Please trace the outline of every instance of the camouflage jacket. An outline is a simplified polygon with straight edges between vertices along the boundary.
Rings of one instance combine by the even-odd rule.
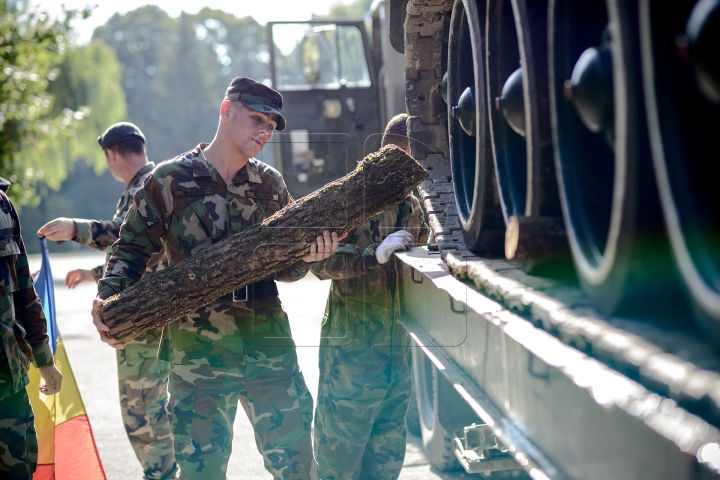
[[[23,241],[21,236],[20,223],[16,212],[10,200],[4,193],[0,192],[0,335],[2,342],[0,349],[0,400],[19,391],[29,383],[27,372],[31,359],[36,367],[53,365],[53,358],[48,336],[46,320],[40,301],[34,288]]]
[[[73,218],[76,228],[74,241],[101,251],[108,251],[111,245],[118,239],[121,226],[128,211],[134,200],[134,195],[155,166],[154,162],[147,162],[135,175],[118,201],[115,214],[112,220],[93,220]],[[161,269],[166,261],[165,255],[161,253],[155,255],[149,263],[148,270],[153,271]],[[96,282],[102,277],[105,265],[100,265],[92,269]]]
[[[112,254],[103,277],[99,283],[99,297],[105,299],[137,282],[144,272],[150,255],[164,248],[170,266],[224,239],[231,234],[238,234],[258,224],[288,204],[290,198],[282,176],[273,168],[255,159],[250,159],[247,165],[239,171],[228,185],[200,151],[208,144],[200,144],[193,150],[158,165],[148,177],[138,192],[122,226],[119,239],[112,247]],[[200,308],[197,312],[208,325],[202,327],[171,324],[163,341],[190,348],[208,343],[208,329],[216,332],[212,339],[213,349],[234,348],[242,343],[242,339],[233,338],[234,333],[224,335],[224,332],[237,332],[235,322],[264,314],[257,309],[243,311],[224,297],[207,307]],[[305,276],[311,265],[300,261],[277,274],[277,279],[284,281],[295,281]],[[161,358],[173,360],[162,353],[166,348],[165,342],[161,348]],[[267,309],[278,308],[279,300],[275,299],[275,303]],[[224,312],[235,312],[229,317]]]
[[[419,201],[411,195],[393,209],[376,217],[349,234],[344,243],[330,257],[313,265],[312,271],[319,279],[333,279],[323,324],[331,317],[339,316],[360,321],[370,320],[379,328],[393,320],[393,294],[395,286],[395,273],[392,260],[384,264],[379,264],[376,258],[375,249],[388,235],[399,230],[405,230],[414,235],[415,245],[421,245],[427,242],[427,231]]]

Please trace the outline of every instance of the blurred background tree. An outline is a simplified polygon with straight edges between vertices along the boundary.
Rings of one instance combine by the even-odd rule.
[[[63,52],[52,55],[45,68],[54,75],[43,83],[43,99],[49,100],[42,115],[56,120],[63,127],[40,155],[39,149],[23,151],[16,164],[24,166],[11,172],[0,165],[0,175],[15,175],[16,182],[26,182],[28,187],[15,185],[10,189],[14,196],[22,195],[27,188],[32,190],[25,202],[35,205],[39,196],[43,198],[38,206],[26,206],[20,213],[26,238],[43,224],[56,217],[107,218],[113,214],[115,202],[124,189],[105,169],[104,156],[95,139],[112,123],[124,120],[136,123],[147,137],[149,159],[157,163],[193,148],[200,142],[212,140],[218,123],[218,111],[226,88],[234,76],[247,76],[269,84],[269,54],[264,27],[250,17],[239,18],[222,11],[205,8],[196,14],[184,13],[174,19],[157,6],[148,5],[122,15],[116,14],[94,32],[92,43],[78,47],[67,45],[69,18],[79,12],[68,12],[66,18],[53,22],[37,14],[32,19],[46,30],[52,26],[55,37],[61,36]],[[338,1],[327,18],[363,17],[372,0]],[[52,251],[69,251],[83,248],[71,241],[61,245],[51,245]],[[18,3],[22,18],[27,22],[31,17],[24,4]],[[26,241],[29,251],[36,251],[36,242]],[[13,105],[0,96],[0,114],[4,104]],[[72,163],[82,157],[86,162]],[[0,43],[0,57],[5,54]],[[4,159],[0,146],[0,163]],[[6,78],[0,72],[0,83]]]
[[[217,125],[219,107],[226,88],[234,76],[246,76],[262,80],[269,78],[269,57],[264,28],[250,17],[239,19],[231,14],[206,8],[195,14],[183,14],[174,20],[156,6],[146,6],[126,14],[113,16],[106,25],[95,30],[93,38],[111,45],[123,67],[122,82],[127,97],[128,120],[137,124],[147,136],[149,158],[157,162],[175,156],[192,148],[200,141],[212,141]]]
[[[353,0],[348,2],[339,1],[332,6],[326,16],[322,17],[332,19],[346,18],[361,19],[368,12],[374,0]]]
[[[6,0],[0,3],[0,174],[14,183],[9,193],[18,207],[25,205],[36,205],[40,201],[39,189],[58,189],[76,160],[90,153],[83,139],[89,135],[88,120],[100,122],[111,118],[115,120],[124,117],[124,98],[116,80],[119,68],[111,50],[98,45],[91,45],[74,49],[68,43],[71,19],[80,15],[88,16],[89,12],[68,10],[58,19],[51,19],[44,13],[31,10],[25,0]],[[114,90],[114,99],[106,100],[97,90]]]

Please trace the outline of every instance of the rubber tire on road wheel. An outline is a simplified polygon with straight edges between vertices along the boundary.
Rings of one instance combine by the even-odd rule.
[[[433,466],[442,471],[450,471],[462,469],[455,456],[453,441],[456,436],[462,436],[463,427],[482,422],[470,407],[462,400],[453,387],[443,376],[420,348],[414,348],[413,353],[413,386],[417,400],[417,405],[422,439],[425,452]]]

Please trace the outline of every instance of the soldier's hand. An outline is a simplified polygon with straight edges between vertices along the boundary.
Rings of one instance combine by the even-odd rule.
[[[61,217],[47,223],[40,228],[37,233],[38,237],[44,237],[55,242],[74,240],[76,233],[76,227],[73,220],[68,218]]]
[[[93,302],[92,312],[93,322],[100,336],[100,340],[116,349],[123,349],[126,347],[116,339],[110,336],[109,331],[109,327],[104,323],[102,315],[103,303],[103,299],[95,298]]]
[[[41,367],[38,369],[40,374],[45,382],[45,384],[38,385],[38,389],[45,395],[51,395],[61,391],[62,375],[55,365],[51,365],[49,366]]]
[[[68,272],[66,279],[66,286],[71,289],[73,289],[79,284],[83,282],[90,281],[95,281],[95,278],[90,270],[78,269]]]
[[[411,247],[414,239],[413,235],[408,232],[403,230],[400,230],[389,235],[383,241],[376,249],[376,258],[380,264],[385,264],[390,258],[395,251],[402,250],[406,250]]]
[[[335,231],[331,234],[329,231],[325,230],[322,235],[317,237],[316,241],[311,244],[310,253],[301,259],[307,263],[313,263],[324,259],[328,257],[337,249],[339,242],[347,236],[347,232],[339,236]]]

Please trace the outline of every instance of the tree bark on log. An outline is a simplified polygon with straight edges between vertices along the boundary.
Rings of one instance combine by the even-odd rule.
[[[506,231],[505,244],[505,255],[508,260],[529,260],[541,262],[564,257],[570,252],[563,217],[529,217],[516,215],[510,217]]]
[[[348,232],[375,216],[392,208],[406,198],[418,184],[427,178],[427,172],[411,157],[398,148],[391,145],[369,155],[349,174],[290,204],[257,226],[226,239],[179,262],[168,269],[146,275],[137,283],[118,294],[106,299],[103,305],[103,319],[110,329],[110,335],[124,343],[186,315],[230,292],[280,271],[308,254],[310,245],[325,229],[340,234]]]

